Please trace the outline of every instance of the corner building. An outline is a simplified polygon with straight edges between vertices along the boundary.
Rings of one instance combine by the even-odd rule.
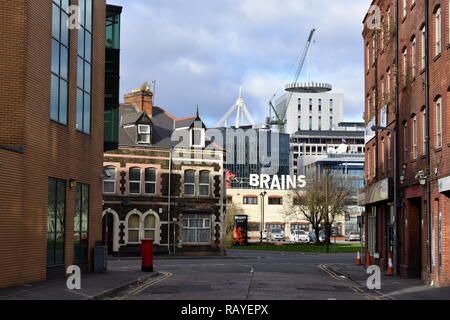
[[[450,64],[449,2],[437,0],[423,1],[389,1],[384,0],[371,2],[381,9],[380,27],[373,28],[373,12],[369,12],[364,19],[365,71],[366,164],[366,189],[360,200],[366,205],[367,216],[365,221],[367,249],[374,259],[384,270],[387,266],[389,256],[392,255],[396,273],[406,277],[421,278],[429,283],[440,286],[450,285],[450,253],[448,249],[450,217],[450,167],[448,161],[450,154],[449,116]],[[369,129],[375,125],[388,128],[375,131]],[[399,196],[395,207],[395,195]]]
[[[92,270],[92,249],[96,242],[101,240],[104,99],[105,35],[106,3],[101,0],[55,0],[38,1],[17,0],[12,4],[8,1],[0,2],[0,49],[2,53],[0,65],[0,166],[6,183],[0,185],[0,232],[2,236],[0,243],[0,288],[41,281],[54,277],[64,277],[67,265],[80,265],[84,272]],[[67,23],[70,16],[69,5],[77,5],[81,8],[79,29],[71,29]]]

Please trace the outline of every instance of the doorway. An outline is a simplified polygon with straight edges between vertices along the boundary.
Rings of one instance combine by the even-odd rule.
[[[108,248],[108,255],[112,255],[113,254],[114,234],[114,216],[110,213],[106,213],[103,218],[102,229],[102,238],[103,242]]]
[[[407,221],[408,227],[407,226],[408,240],[408,255],[409,259],[408,264],[408,277],[415,278],[421,278],[422,266],[422,203],[421,198],[416,198],[409,201],[409,212]]]

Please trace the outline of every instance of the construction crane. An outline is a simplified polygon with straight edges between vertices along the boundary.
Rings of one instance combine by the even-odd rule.
[[[281,118],[272,102],[273,98],[269,103],[269,111],[270,115],[272,110],[275,114],[275,118],[271,117],[267,118],[267,125],[271,126],[276,125],[278,126],[280,132],[284,132],[284,127],[286,124],[286,119]],[[293,83],[298,82],[304,64],[316,29],[312,29],[310,33],[307,41],[296,72]],[[286,107],[288,107],[291,101],[294,92],[288,92],[288,97],[286,103]]]

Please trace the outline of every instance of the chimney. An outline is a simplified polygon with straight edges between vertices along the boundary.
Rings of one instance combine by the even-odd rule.
[[[124,99],[124,103],[127,105],[134,105],[138,109],[145,112],[147,115],[152,116],[153,110],[153,94],[148,86],[145,84],[142,88],[134,90],[133,89],[131,93],[125,94]]]

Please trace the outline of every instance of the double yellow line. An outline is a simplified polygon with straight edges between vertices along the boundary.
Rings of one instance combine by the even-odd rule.
[[[367,293],[358,287],[353,285],[350,285],[346,283],[347,286],[355,292],[364,296],[368,299],[371,300],[382,300],[381,298]],[[335,279],[339,281],[344,281],[342,280],[346,279],[341,277],[333,271],[329,269],[327,265],[323,264],[319,264],[319,268]]]
[[[160,275],[155,278],[150,278],[149,280],[135,288],[129,291],[125,294],[122,296],[113,298],[110,300],[124,300],[132,296],[135,296],[152,286],[158,283],[163,281],[168,278],[172,276],[174,274],[167,272],[161,272]]]

